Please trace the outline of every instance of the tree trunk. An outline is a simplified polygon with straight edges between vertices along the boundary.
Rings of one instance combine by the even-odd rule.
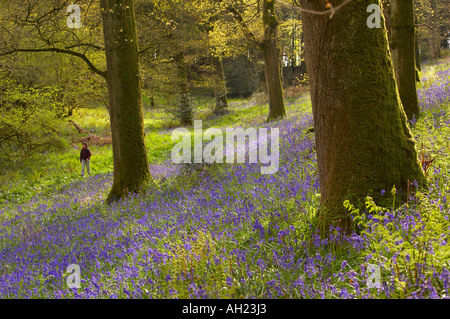
[[[134,4],[132,0],[101,0],[101,4],[107,68],[107,80],[114,163],[114,181],[106,202],[109,202],[121,198],[132,192],[138,192],[151,182],[144,137],[143,109],[141,92],[135,19],[134,12]]]
[[[264,0],[263,5],[263,13],[264,39],[262,45],[262,49],[264,57],[265,67],[265,73],[267,92],[269,100],[269,113],[267,121],[269,121],[286,116],[283,99],[283,93],[281,80],[280,59],[280,50],[277,41],[277,36],[278,22],[275,15],[275,1],[271,0]]]
[[[224,72],[223,68],[223,64],[222,60],[218,57],[212,55],[212,62],[214,69],[214,82],[215,102],[215,106],[214,113],[218,114],[222,114],[226,110],[228,106],[226,85]]]
[[[155,102],[155,98],[154,96],[150,96],[149,98],[150,104],[150,106],[153,110],[156,106]]]
[[[175,57],[175,61],[177,70],[177,78],[178,100],[178,116],[182,125],[192,125],[193,117],[192,107],[190,102],[188,86],[187,73],[187,68],[184,56],[184,54],[181,50]]]
[[[415,57],[416,69],[415,67],[416,82],[421,82],[420,76],[421,66],[419,45],[419,41],[418,34],[417,30],[415,30]]]
[[[394,185],[405,194],[408,181],[417,180],[422,186],[426,181],[418,159],[413,136],[407,124],[405,113],[401,105],[396,85],[389,49],[384,21],[381,28],[369,28],[366,23],[368,16],[366,9],[375,0],[362,0],[351,2],[340,9],[333,17],[304,13],[303,17],[307,68],[309,77],[313,112],[321,199],[321,209],[319,215],[319,225],[322,230],[327,230],[332,223],[350,231],[351,225],[348,213],[343,206],[343,200],[350,199],[356,206],[358,200],[364,201],[365,195],[371,195],[376,200],[381,199],[380,194],[382,189],[388,193]],[[326,7],[319,1],[301,0],[302,5],[310,10],[323,11]],[[379,0],[374,3],[381,5]]]
[[[416,28],[415,30],[415,55],[416,69],[419,71],[421,71],[421,62],[419,45],[419,41],[418,32]],[[415,19],[415,23],[418,24],[417,19],[416,17]],[[420,78],[419,81],[420,83]]]
[[[440,50],[440,42],[438,28],[438,24],[439,19],[438,14],[438,5],[437,0],[431,0],[431,7],[432,11],[431,20],[433,29],[431,31],[432,36],[431,37],[431,57],[433,60],[441,57]]]
[[[390,46],[397,84],[402,104],[408,119],[418,118],[420,112],[418,103],[416,83],[415,43],[414,0],[391,0],[391,27]]]

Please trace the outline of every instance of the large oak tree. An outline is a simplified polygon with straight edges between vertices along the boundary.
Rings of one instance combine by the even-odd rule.
[[[101,5],[107,67],[106,77],[108,88],[110,118],[113,147],[114,169],[114,179],[112,188],[107,198],[108,202],[125,196],[131,192],[138,192],[151,182],[146,150],[144,140],[143,108],[140,84],[139,58],[133,0],[100,0]]]
[[[307,68],[310,82],[312,106],[313,110],[321,199],[320,225],[326,227],[332,224],[337,224],[347,229],[351,228],[350,219],[343,205],[344,199],[363,200],[368,193],[378,199],[382,189],[388,192],[394,185],[405,194],[409,181],[425,182],[424,175],[419,163],[413,136],[407,124],[406,116],[400,102],[387,40],[386,29],[381,15],[381,28],[368,28],[367,21],[370,13],[365,12],[370,4],[381,5],[380,1],[368,0],[350,1],[340,8],[330,20],[329,15],[304,13],[303,20]],[[299,2],[304,9],[315,11],[327,11],[324,1],[303,0]],[[344,1],[332,1],[336,8]]]

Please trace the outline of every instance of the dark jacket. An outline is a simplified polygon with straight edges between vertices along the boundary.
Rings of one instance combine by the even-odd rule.
[[[81,162],[84,158],[86,160],[90,159],[91,155],[91,153],[89,149],[87,148],[85,149],[83,148],[80,153],[80,160]]]

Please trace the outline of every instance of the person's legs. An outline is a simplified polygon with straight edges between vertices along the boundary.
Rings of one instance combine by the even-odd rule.
[[[86,159],[85,161],[83,158],[81,165],[82,163],[81,168],[81,175],[84,176],[85,172]]]
[[[90,160],[88,161],[86,161],[87,174],[91,175],[90,174]]]

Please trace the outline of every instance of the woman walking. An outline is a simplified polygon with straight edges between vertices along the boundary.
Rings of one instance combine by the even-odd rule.
[[[91,153],[86,142],[84,142],[82,143],[83,147],[80,153],[80,161],[82,165],[81,168],[81,176],[84,176],[85,170],[85,166],[87,170],[87,174],[91,175],[90,174],[90,167],[89,162],[90,164]]]

